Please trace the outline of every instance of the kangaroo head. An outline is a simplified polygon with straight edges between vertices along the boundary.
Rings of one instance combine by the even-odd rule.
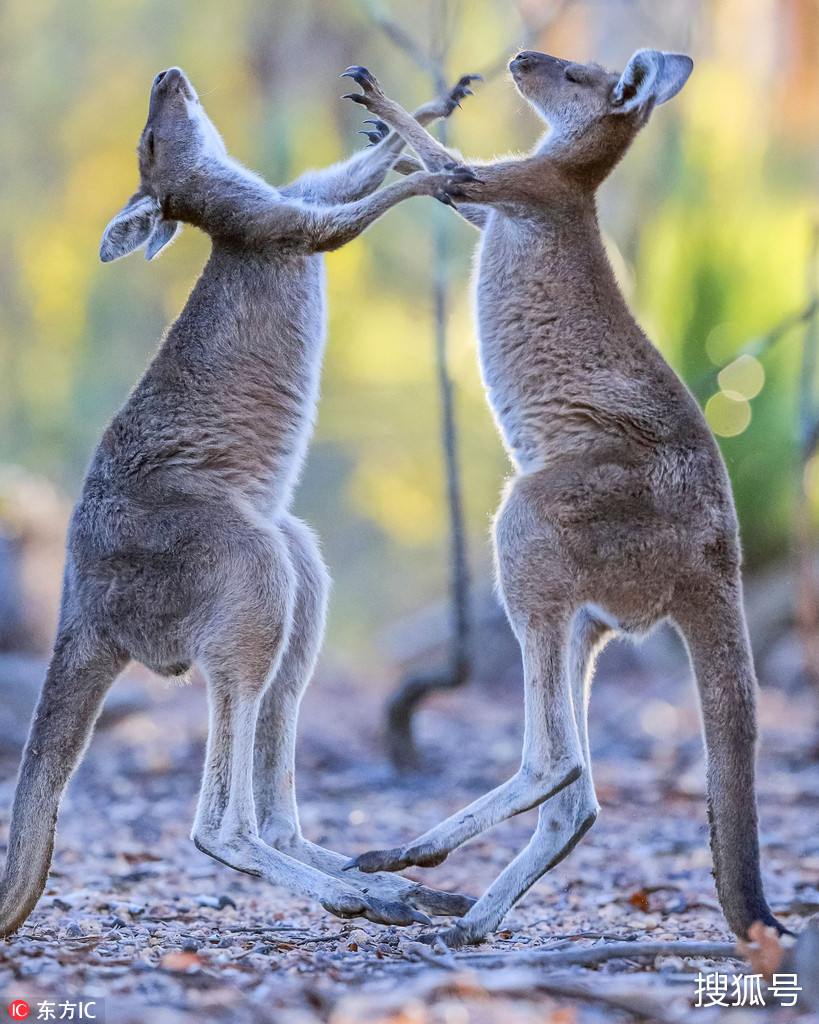
[[[157,74],[152,85],[148,118],[138,146],[140,181],[139,189],[105,229],[99,255],[103,262],[115,260],[145,245],[147,259],[152,259],[175,237],[181,227],[177,221],[163,219],[162,202],[170,192],[183,187],[191,173],[211,160],[226,159],[227,155],[221,138],[199,102],[198,96],[182,70],[175,67]]]
[[[550,129],[542,149],[565,166],[589,177],[595,185],[604,179],[624,153],[639,130],[646,124],[655,105],[666,102],[679,92],[692,72],[693,61],[685,55],[642,48],[634,54],[622,74],[611,73],[595,64],[578,64],[533,51],[522,51],[510,62],[510,69],[518,89],[548,123]]]

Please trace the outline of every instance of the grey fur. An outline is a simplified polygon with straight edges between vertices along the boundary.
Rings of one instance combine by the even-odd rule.
[[[328,579],[314,535],[288,511],[313,424],[325,338],[322,252],[345,244],[398,201],[417,195],[446,195],[463,173],[422,171],[374,193],[403,146],[396,138],[323,171],[310,172],[279,191],[231,160],[183,72],[173,68],[154,79],[147,123],[139,145],[140,188],[104,232],[100,254],[107,262],[145,245],[150,259],[175,235],[178,222],[194,224],[212,236],[212,254],[186,305],[143,378],[106,431],[94,455],[70,525],[61,612],[55,649],[25,750],[14,801],[6,866],[0,884],[0,936],[14,932],[31,912],[47,880],[60,798],[90,736],[106,692],[129,659],[136,659],[161,674],[179,674],[198,664],[209,684],[210,728],[202,791],[192,837],[198,847],[234,867],[306,894],[336,914],[395,924],[429,920],[422,911],[460,915],[474,902],[465,897],[440,893],[403,879],[340,875],[345,858],[310,844],[300,834],[294,787],[294,738],[299,699],[312,673],[323,635]],[[451,112],[444,96],[420,112],[425,120]]]
[[[743,612],[738,527],[728,475],[717,445],[694,399],[636,323],[615,281],[599,233],[594,192],[619,161],[655,106],[680,91],[693,65],[687,56],[640,50],[622,76],[532,52],[520,53],[510,66],[519,89],[551,127],[531,156],[472,167],[478,179],[456,189],[455,203],[479,204],[484,228],[477,268],[476,296],[481,366],[488,396],[515,468],[493,527],[498,583],[510,621],[521,644],[525,674],[526,727],[521,768],[512,779],[402,849],[367,853],[351,863],[368,871],[438,863],[461,842],[514,813],[540,804],[539,823],[531,842],[444,940],[453,945],[476,940],[495,928],[526,889],[570,851],[597,816],[586,735],[585,708],[595,652],[615,632],[640,633],[669,617],[686,638],[697,680],[708,759],[709,813],[717,890],[729,925],[742,937],[756,919],[778,927],[766,903],[760,876],[754,777],[756,684]],[[368,109],[402,134],[428,168],[443,167],[460,157],[442,148],[372,81],[362,99]]]

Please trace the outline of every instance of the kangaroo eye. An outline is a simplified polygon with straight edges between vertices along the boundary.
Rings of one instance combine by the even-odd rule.
[[[578,72],[571,67],[567,67],[565,71],[565,76],[567,80],[575,84],[583,84],[583,79]]]
[[[155,151],[155,144],[154,135],[153,131],[149,131],[146,137],[146,150],[149,157],[153,158]]]

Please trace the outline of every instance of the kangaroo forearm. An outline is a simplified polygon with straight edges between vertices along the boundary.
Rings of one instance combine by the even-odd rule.
[[[396,151],[393,146],[385,147],[386,140],[376,146],[355,153],[347,160],[321,170],[307,172],[283,190],[285,196],[301,199],[310,202],[328,205],[352,202],[369,194],[381,185],[403,143]]]
[[[250,172],[239,168],[205,168],[203,173],[192,176],[162,198],[161,202],[164,219],[181,221],[198,227],[215,238],[240,242],[269,237],[272,222],[285,216],[288,205],[281,193]]]
[[[417,180],[406,178],[354,202],[319,205],[300,199],[290,200],[248,171],[245,175],[234,173],[223,177],[217,188],[200,185],[194,180],[176,195],[167,196],[163,204],[164,217],[185,221],[201,228],[223,245],[247,248],[264,248],[272,244],[292,252],[317,252],[337,248],[358,235],[396,203],[420,192]]]
[[[423,164],[417,159],[410,157],[400,158],[404,162],[402,167],[398,168],[399,158],[407,143],[405,138],[393,128],[386,137],[374,147],[365,151],[366,156],[377,152],[382,157],[386,155],[391,158],[387,170],[392,169],[405,175],[424,169]],[[430,124],[449,115],[442,109],[440,99],[436,99],[416,109],[411,116],[422,127]],[[381,184],[382,177],[373,188]],[[361,198],[357,195],[348,199]]]
[[[457,155],[449,151],[429,134],[423,125],[435,120],[435,113],[425,112],[417,119],[397,103],[385,97],[379,107],[378,114],[402,139],[414,149],[420,159],[429,170],[437,170],[450,163],[459,159]]]
[[[411,116],[419,126],[424,127],[438,120],[449,116],[441,107],[440,97],[415,109]],[[393,128],[383,141],[379,145],[387,149],[396,156],[400,155],[407,143],[404,137]],[[414,171],[423,169],[420,161],[414,161]],[[405,170],[400,172],[406,174],[412,172]],[[394,164],[392,169],[398,169]]]
[[[393,129],[382,141],[375,146],[365,150],[363,156],[373,159],[375,154],[387,154],[395,159],[400,155],[407,144],[404,137],[400,133]],[[416,109],[411,116],[420,126],[424,127],[439,119],[447,117],[447,113],[441,106],[441,98],[437,98]],[[419,170],[423,169],[422,165],[416,160],[414,170]],[[412,173],[405,170],[403,173]],[[349,198],[360,198],[358,196]]]
[[[463,203],[495,208],[512,215],[528,207],[541,205],[549,197],[554,198],[556,193],[547,174],[542,173],[533,160],[528,159],[508,160],[487,164],[469,164],[475,175],[475,182],[466,182],[454,197],[457,207]]]
[[[323,208],[319,207],[311,209],[312,216],[306,228],[307,240],[312,252],[329,251],[340,247],[359,235],[393,206],[411,196],[421,194],[416,181],[409,177],[393,183],[362,199],[346,204]]]
[[[484,228],[488,215],[488,211],[480,206],[472,203],[460,202],[455,208],[460,215],[468,222],[479,229]],[[423,170],[423,166],[417,158],[405,156],[397,160],[392,169],[403,175],[408,175]]]
[[[336,204],[353,202],[370,194],[379,187],[406,145],[406,141],[401,134],[393,130],[380,143],[354,154],[348,159],[325,169],[308,171],[282,190],[285,196],[326,204]],[[420,106],[411,116],[422,126],[427,125],[440,118],[447,116],[439,98]],[[422,165],[416,161],[412,170],[422,170]],[[413,172],[405,169],[404,174]]]

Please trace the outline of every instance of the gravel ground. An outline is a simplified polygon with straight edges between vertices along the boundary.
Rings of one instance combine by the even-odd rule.
[[[610,1020],[746,1020],[749,1010],[693,1009],[697,973],[717,969],[732,976],[748,969],[744,960],[710,962],[669,956],[611,961],[592,970],[548,971],[526,964],[536,950],[571,949],[614,941],[730,940],[711,879],[697,710],[684,666],[649,671],[646,656],[625,658],[615,650],[604,665],[592,699],[593,758],[601,814],[595,827],[567,859],[532,889],[487,944],[450,959],[417,942],[422,926],[400,929],[334,919],[314,903],[231,870],[197,851],[189,839],[205,739],[205,698],[200,683],[178,689],[136,675],[132,684],[151,693],[150,707],[97,734],[64,802],[53,868],[46,893],[22,931],[0,947],[0,991],[5,999],[27,999],[37,1020],[36,1003],[104,997],[108,1022],[248,1022],[356,1024],[516,1024]],[[383,761],[377,730],[384,692],[323,672],[304,702],[299,755],[299,788],[303,829],[310,839],[350,854],[404,842],[513,773],[520,754],[521,696],[515,681],[438,697],[419,716],[419,737],[429,756],[428,773],[409,779],[397,778]],[[769,899],[780,919],[797,932],[819,909],[819,776],[815,700],[809,693],[762,688],[759,792],[764,870]],[[429,885],[479,894],[528,840],[536,818],[531,811],[479,837],[433,870],[407,873]],[[16,761],[0,761],[0,839],[5,842]],[[475,954],[505,953],[502,968],[483,968]],[[779,1010],[776,1020],[795,1020],[792,1012]]]

